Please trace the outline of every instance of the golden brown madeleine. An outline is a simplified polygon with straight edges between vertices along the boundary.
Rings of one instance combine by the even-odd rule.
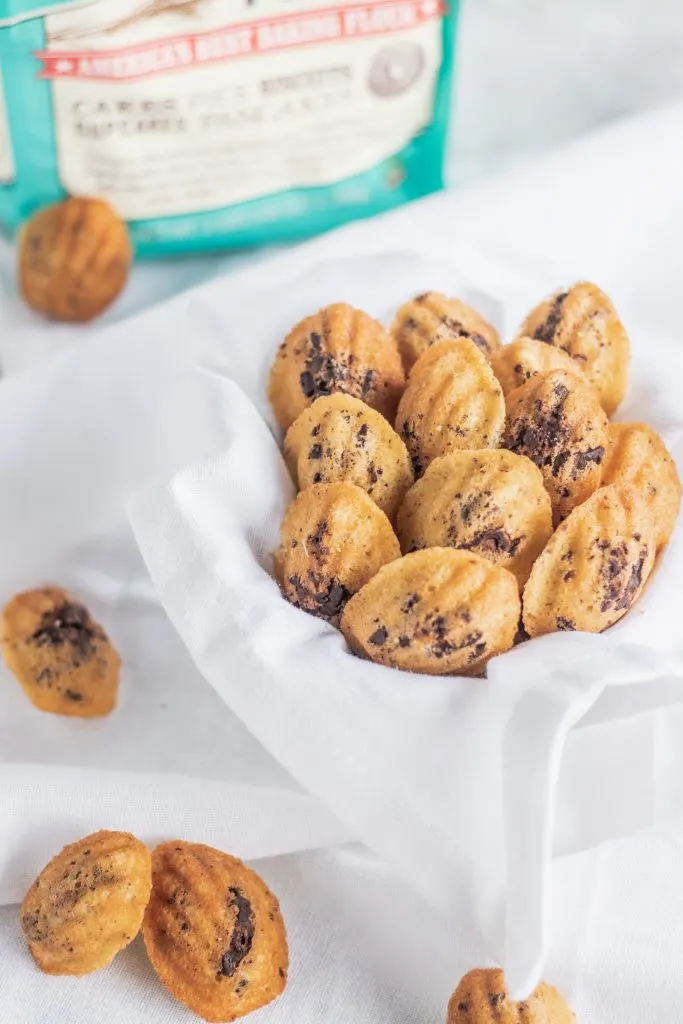
[[[449,1001],[447,1024],[574,1024],[575,1016],[558,991],[547,983],[541,982],[531,995],[521,1002],[511,1001],[503,971],[498,969],[476,969],[465,975]]]
[[[53,319],[78,322],[90,321],[102,313],[118,296],[127,282],[132,261],[132,248],[127,227],[107,202],[93,198],[73,197],[37,212],[25,225],[19,238],[19,285],[25,301],[34,310]]]
[[[603,467],[603,483],[632,486],[651,506],[655,522],[657,548],[661,549],[667,544],[674,529],[679,512],[681,496],[681,486],[676,465],[659,434],[645,423],[612,423],[608,429],[609,441]]]
[[[563,350],[534,339],[522,337],[503,347],[491,356],[491,365],[505,396],[524,384],[533,376],[554,370],[562,370],[582,376],[587,381],[580,368],[581,364],[575,361]]]
[[[268,395],[277,421],[284,430],[288,429],[299,415],[319,397],[341,392],[362,400],[392,421],[405,384],[402,362],[395,343],[382,326],[367,314],[346,304],[340,303],[325,308],[296,325],[279,348],[270,372]]]
[[[647,503],[633,488],[611,485],[600,489],[573,511],[559,527],[534,565],[523,595],[523,620],[526,631],[532,637],[557,631],[572,630],[599,633],[611,626],[628,612],[639,596],[652,570],[656,551],[655,528],[652,512]]]
[[[297,418],[285,437],[284,454],[295,481],[301,490],[314,484],[347,481],[365,490],[377,505],[393,520],[404,495],[413,482],[412,464],[404,443],[384,417],[360,400],[341,394],[319,398]]]
[[[595,284],[580,282],[566,291],[560,291],[543,302],[530,313],[519,332],[521,336],[530,337],[563,350],[576,361],[598,393],[602,405],[607,415],[612,415],[625,396],[628,385],[630,354],[630,345],[627,333],[610,299]]]
[[[31,702],[42,711],[77,717],[97,717],[110,713],[116,705],[119,680],[120,659],[102,627],[92,619],[87,609],[60,588],[48,587],[19,594],[12,599],[2,611],[2,648],[7,667],[14,673]]]
[[[288,969],[288,951],[285,927],[277,899],[258,875],[237,859],[205,845],[174,841],[157,846],[152,855],[153,888],[143,923],[143,936],[150,960],[161,981],[175,998],[206,1021],[217,1022],[231,1021],[259,1009],[276,999],[285,989]]]
[[[386,563],[400,557],[400,546],[388,518],[363,490],[351,483],[342,482],[329,484],[317,484],[300,493],[287,510],[281,528],[281,544],[275,559],[283,579],[282,587],[284,595],[291,603],[317,616],[336,623],[347,601]]]
[[[480,675],[489,659],[511,648],[517,632],[521,609],[517,581],[511,573],[472,553],[445,548],[431,548],[412,553],[385,566],[347,604],[342,619],[341,628],[352,650],[380,664],[412,672],[437,675]]]
[[[527,457],[539,467],[551,499],[555,523],[559,522],[577,505],[584,501],[600,486],[602,479],[602,466],[608,441],[608,423],[594,390],[574,374],[558,370],[537,375],[509,395],[506,402],[508,416],[503,444],[508,450]]]
[[[132,942],[139,931],[151,890],[151,854],[147,847],[132,835],[124,832],[100,831],[65,847],[43,870],[26,894],[20,910],[21,925],[32,955],[41,970],[51,975],[85,975],[106,966],[118,952]]]
[[[416,476],[420,476],[433,459],[455,450],[497,448],[500,443],[505,423],[505,403],[501,389],[487,360],[470,340],[462,339],[450,342],[443,342],[431,349],[416,363],[398,408],[396,429],[403,439],[411,456]]]
[[[416,361],[429,346],[438,341],[468,338],[488,357],[501,345],[497,330],[475,310],[456,298],[450,298],[439,292],[430,291],[419,295],[402,306],[397,312],[391,327],[391,333],[398,345],[407,373]]]
[[[460,451],[435,459],[422,477],[406,495],[397,519],[397,533],[404,552],[433,547],[450,547],[469,550],[511,571],[522,588],[533,564],[553,533],[551,504],[540,470],[528,459],[500,449],[487,451]]]

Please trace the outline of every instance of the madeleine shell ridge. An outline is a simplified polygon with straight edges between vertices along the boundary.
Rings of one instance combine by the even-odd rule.
[[[602,632],[623,617],[638,599],[652,571],[656,550],[655,526],[651,510],[644,499],[630,488],[611,485],[599,489],[585,502],[576,508],[558,528],[534,565],[523,594],[523,620],[526,631],[532,637],[558,631]]]
[[[156,847],[152,856],[152,894],[143,920],[143,936],[148,955],[157,974],[172,996],[206,1021],[217,1022],[232,1021],[269,1004],[285,990],[288,970],[288,951],[285,927],[278,901],[261,878],[238,859],[208,846],[173,840]]]
[[[674,530],[680,510],[681,494],[681,485],[676,464],[659,434],[646,423],[620,423],[610,423],[608,430],[608,444],[604,463],[603,484],[631,485],[641,494],[651,507],[655,521],[658,549],[665,547]]]
[[[505,424],[505,403],[501,388],[487,360],[470,340],[462,339],[449,342],[441,342],[426,351],[414,367],[397,411],[396,429],[404,441],[412,459],[416,477],[421,475],[433,459],[458,449],[499,448]]]
[[[557,370],[535,375],[526,384],[512,392],[507,399],[507,421],[502,446],[517,454],[526,456],[540,469],[552,503],[555,522],[559,522],[575,507],[587,499],[602,483],[602,466],[608,442],[608,422],[593,389],[576,375]]]
[[[512,647],[518,626],[521,608],[517,582],[512,574],[475,554],[446,548],[431,548],[409,554],[383,567],[347,604],[342,619],[341,628],[353,652],[385,666],[418,673],[440,675],[481,675],[489,659]]]
[[[348,482],[361,487],[392,521],[404,496],[413,481],[412,465],[405,444],[385,418],[360,400],[342,394],[320,397],[296,419],[285,436],[284,455],[294,480],[300,490],[319,483]]]
[[[420,294],[400,307],[395,316],[390,330],[398,346],[406,371],[410,370],[426,349],[436,342],[463,338],[471,340],[488,359],[500,346],[500,339],[497,330],[480,315],[475,309],[456,298],[451,298],[439,292],[431,291]]]
[[[541,472],[529,459],[502,449],[474,451],[460,451],[435,459],[405,497],[397,518],[397,533],[404,552],[433,547],[451,547],[471,551],[512,572],[521,587],[525,584],[534,562],[552,535],[552,510]]]
[[[400,546],[388,518],[362,489],[346,482],[314,485],[301,492],[287,510],[281,526],[281,543],[275,560],[282,577],[282,590],[287,600],[299,608],[336,624],[348,600],[386,563],[400,556]]]
[[[87,322],[99,316],[119,295],[127,282],[133,258],[132,246],[126,225],[105,200],[86,197],[72,197],[40,210],[24,225],[18,240],[19,287],[24,299],[32,309],[51,319],[75,322]]]
[[[367,314],[344,303],[337,303],[324,308],[294,326],[278,349],[269,375],[268,396],[278,423],[286,431],[303,411],[318,398],[340,392],[360,399],[392,421],[405,384],[403,365],[396,344],[379,322]]]
[[[596,391],[607,416],[614,413],[625,396],[628,386],[630,359],[630,344],[628,335],[609,297],[595,285],[589,282],[580,282],[565,290],[559,291],[541,303],[529,314],[520,331],[520,335],[527,336],[561,349],[577,362]]]
[[[85,975],[107,966],[118,952],[127,946],[139,932],[151,889],[151,854],[147,847],[131,834],[103,830],[67,846],[48,863],[27,892],[20,910],[21,926],[33,958],[43,972],[55,975]]]

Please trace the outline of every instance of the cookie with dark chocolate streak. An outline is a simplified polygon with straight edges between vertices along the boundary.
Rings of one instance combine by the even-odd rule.
[[[451,298],[439,292],[430,291],[419,295],[402,306],[397,312],[391,327],[391,333],[397,343],[407,374],[426,349],[436,342],[464,338],[471,340],[488,359],[500,346],[500,339],[497,330],[474,309],[457,298]]]
[[[288,429],[300,414],[318,398],[338,393],[348,394],[361,400],[392,421],[405,384],[403,366],[396,344],[379,322],[364,312],[342,303],[326,307],[293,327],[278,350],[270,372],[268,394],[277,421],[284,430]]]
[[[285,437],[284,455],[294,479],[301,491],[315,483],[350,482],[363,489],[393,522],[400,502],[413,481],[412,465],[405,444],[384,417],[363,402],[348,395],[336,394],[318,399],[297,418]]]
[[[557,989],[543,982],[522,1002],[513,1001],[510,996],[503,971],[494,968],[473,970],[464,976],[449,1001],[447,1024],[574,1024],[575,1016]]]
[[[630,345],[628,335],[609,297],[596,286],[588,282],[581,282],[568,289],[558,292],[541,303],[530,313],[520,330],[520,337],[529,337],[565,352],[578,366],[598,393],[601,404],[608,416],[614,413],[626,394],[628,383],[630,356]]]
[[[40,969],[50,975],[84,975],[106,967],[117,953],[131,943],[138,933],[151,890],[151,858],[149,849],[130,833],[100,831],[67,846],[49,862],[27,892],[20,910],[21,926],[32,956]]]
[[[387,517],[361,488],[346,482],[314,485],[301,492],[288,509],[281,527],[281,543],[275,557],[279,581],[285,598],[303,610],[336,624],[348,600],[386,563],[400,556],[399,542]]]
[[[534,565],[523,595],[523,620],[526,631],[532,637],[556,631],[577,630],[588,632],[602,632],[623,617],[637,600],[651,573],[656,552],[656,529],[651,507],[633,487],[609,485],[598,490],[586,501],[572,512],[558,528]]]
[[[552,534],[552,515],[550,499],[545,489],[541,472],[529,459],[501,449],[486,451],[458,451],[434,460],[423,476],[408,492],[399,511],[397,532],[404,552],[439,546],[469,550],[512,572],[522,588],[529,575],[532,565]]]
[[[522,337],[503,347],[493,354],[491,361],[492,368],[501,386],[505,396],[524,384],[533,376],[554,370],[564,370],[582,377],[581,363],[573,360],[565,351],[535,339]]]
[[[436,547],[414,552],[383,567],[347,604],[342,618],[341,627],[352,652],[383,665],[407,671],[436,675],[481,675],[490,659],[512,647],[517,632],[521,608],[516,578],[506,570],[471,552]]]
[[[555,523],[559,522],[576,506],[587,499],[602,482],[602,464],[608,442],[607,419],[592,388],[575,374],[555,370],[535,376],[507,397],[507,422],[502,445],[508,450],[527,457],[540,469],[552,503]]]
[[[2,645],[5,662],[18,679],[24,691],[37,708],[46,712],[78,717],[95,717],[108,714],[115,707],[118,690],[120,659],[102,627],[92,619],[86,607],[59,588],[49,587],[19,594],[5,607],[2,617]]]
[[[258,875],[236,858],[204,845],[173,841],[158,846],[152,854],[152,894],[143,920],[143,935],[148,955],[161,981],[174,997],[205,1020],[215,1022],[231,1021],[263,1007],[278,997],[287,985],[288,951],[285,928],[277,899]]]

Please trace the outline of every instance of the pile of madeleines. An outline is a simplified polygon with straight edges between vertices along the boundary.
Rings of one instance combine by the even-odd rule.
[[[146,951],[161,982],[175,998],[205,1021],[230,1022],[267,1005],[285,992],[289,960],[286,930],[278,901],[260,877],[238,859],[209,846],[176,840],[161,844],[152,851],[136,837],[126,832],[100,831],[67,846],[48,863],[27,892],[20,911],[22,929],[35,962],[46,974],[80,976],[105,968],[142,931]],[[514,1024],[572,1024],[575,1016],[557,990],[542,982],[523,1003],[511,1000],[502,970],[476,969],[463,977],[449,1002],[447,1024]]]
[[[628,390],[630,341],[609,297],[593,284],[581,282],[546,299],[529,314],[514,341],[503,346],[494,327],[463,302],[432,291],[400,307],[389,331],[364,312],[343,304],[331,305],[297,324],[279,347],[270,374],[267,394],[284,435],[284,456],[299,492],[282,521],[280,545],[274,556],[275,575],[288,602],[341,628],[352,652],[387,666],[417,673],[482,675],[489,660],[522,640],[561,630],[602,632],[623,617],[638,599],[675,527],[681,490],[676,466],[659,434],[645,423],[610,422]]]

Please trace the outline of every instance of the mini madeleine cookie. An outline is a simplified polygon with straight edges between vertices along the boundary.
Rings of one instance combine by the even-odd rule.
[[[435,342],[468,337],[488,358],[501,345],[497,330],[471,307],[455,298],[450,298],[439,292],[427,292],[416,297],[402,306],[397,312],[391,327],[391,333],[397,343],[406,371],[409,372],[414,364],[426,349]]]
[[[281,545],[275,557],[277,571],[281,574],[283,595],[294,605],[317,616],[336,623],[347,601],[386,563],[400,557],[400,546],[388,518],[362,489],[350,483],[316,484],[301,492],[287,510],[281,528]]]
[[[20,910],[21,926],[33,958],[41,970],[50,975],[85,975],[108,965],[117,953],[131,943],[139,931],[151,890],[151,853],[145,845],[129,833],[100,831],[64,848],[44,869],[26,894]]]
[[[172,996],[206,1021],[217,1022],[232,1021],[264,1006],[276,999],[285,989],[288,969],[288,949],[284,923],[277,900],[260,877],[237,859],[205,845],[174,841],[157,846],[152,855],[152,894],[144,917],[143,936],[148,955],[157,974]]]
[[[343,393],[319,398],[297,418],[285,437],[284,455],[293,477],[301,491],[314,484],[347,481],[363,489],[392,521],[404,495],[413,482],[412,465],[405,445],[384,417],[361,401]]]
[[[340,392],[360,399],[392,421],[405,384],[403,366],[396,344],[381,325],[367,314],[346,304],[340,303],[325,308],[296,325],[279,348],[270,372],[268,394],[276,418],[282,429],[287,430],[301,413],[319,397]]]
[[[406,495],[398,516],[397,533],[404,552],[433,547],[450,547],[469,550],[512,572],[521,587],[525,584],[534,562],[553,533],[551,503],[539,469],[528,459],[504,450],[486,451],[458,451],[434,460],[421,478]]]
[[[557,631],[572,630],[599,633],[610,627],[628,612],[639,596],[652,570],[656,551],[655,524],[648,503],[632,488],[611,485],[600,489],[573,511],[559,527],[534,565],[523,594],[523,622],[528,635],[533,637]]]
[[[676,465],[659,434],[645,423],[612,423],[608,429],[609,441],[603,466],[603,483],[631,486],[650,504],[655,521],[657,549],[661,549],[668,543],[675,526],[679,512],[681,496],[681,486]]]
[[[540,469],[552,503],[555,523],[559,522],[577,505],[581,504],[600,486],[602,479],[602,464],[608,442],[607,419],[592,388],[575,374],[556,370],[534,376],[524,385],[511,393],[507,399],[507,423],[502,445],[509,450],[532,460]]]
[[[412,459],[416,476],[420,476],[432,460],[455,450],[497,448],[500,443],[505,423],[505,401],[500,387],[487,360],[470,340],[460,340],[442,343],[428,350],[415,365],[397,412],[396,429],[405,442]]]
[[[450,999],[448,1009],[447,1024],[574,1024],[575,1016],[558,991],[543,981],[522,1003],[511,1000],[503,971],[498,969],[476,969],[465,975]]]
[[[23,228],[19,240],[19,286],[25,300],[32,309],[52,319],[79,322],[90,321],[101,314],[118,296],[127,282],[132,261],[132,248],[127,227],[107,202],[96,198],[72,197],[37,212]]]
[[[4,609],[2,619],[2,648],[5,661],[34,705],[42,711],[76,717],[98,717],[110,713],[115,706],[118,691],[120,659],[102,627],[92,619],[88,610],[63,590],[54,586],[18,594]]]
[[[530,337],[563,350],[579,365],[598,394],[605,412],[612,416],[627,392],[630,357],[630,345],[627,333],[607,295],[592,283],[580,282],[566,291],[559,292],[544,301],[529,314],[520,331],[520,336]]]
[[[341,628],[352,651],[386,666],[418,673],[438,675],[479,675],[490,658],[511,648],[517,632],[521,609],[517,581],[511,573],[470,552],[441,548],[431,548],[412,553],[383,567],[347,604],[342,619]]]
[[[538,340],[523,337],[503,347],[491,356],[491,365],[494,373],[500,384],[505,396],[524,384],[533,376],[554,370],[561,370],[583,376],[579,363],[574,361],[565,351]],[[587,378],[583,377],[585,383]]]

